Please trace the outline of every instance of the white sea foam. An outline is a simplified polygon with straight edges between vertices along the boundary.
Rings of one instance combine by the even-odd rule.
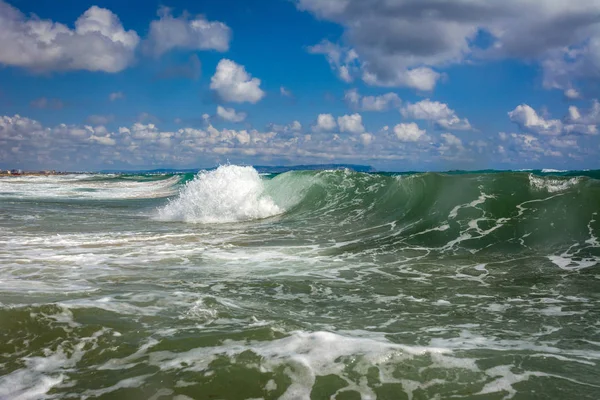
[[[541,173],[556,173],[567,172],[568,170],[549,169],[542,169]]]
[[[193,181],[188,182],[180,192],[179,196],[157,212],[160,220],[180,221],[198,223],[223,223],[267,218],[282,213],[283,209],[276,205],[272,198],[265,193],[263,182],[255,168],[230,165],[224,165],[212,171],[201,171]]]
[[[540,177],[530,174],[529,179],[531,187],[537,190],[545,190],[550,193],[565,191],[580,182],[580,178],[577,177],[568,179],[554,179],[546,177]]]
[[[64,382],[66,378],[65,373],[68,369],[74,368],[89,349],[95,348],[98,338],[109,330],[101,329],[88,337],[82,338],[72,347],[59,345],[56,350],[44,349],[44,356],[28,356],[23,358],[24,367],[0,377],[0,399],[29,400],[45,398],[48,391]]]
[[[196,348],[182,353],[176,353],[168,351],[150,352],[141,352],[137,357],[149,356],[149,362],[163,370],[178,370],[182,368],[188,371],[208,371],[212,360],[221,355],[226,355],[232,359],[248,350],[262,357],[261,369],[276,370],[286,365],[284,372],[292,381],[280,399],[309,399],[317,376],[336,375],[349,384],[343,390],[353,390],[360,393],[362,399],[375,399],[376,395],[368,384],[367,379],[356,380],[351,377],[355,374],[365,375],[371,366],[377,366],[379,370],[379,377],[382,383],[407,383],[407,392],[439,382],[417,382],[393,377],[394,366],[403,361],[417,357],[429,359],[429,365],[475,371],[479,370],[473,359],[454,357],[451,351],[444,348],[412,346],[391,343],[382,336],[369,332],[354,331],[343,334],[328,332],[315,332],[297,331],[284,338],[265,342],[238,342],[226,340],[221,346]]]
[[[156,198],[167,197],[177,192],[177,185],[181,179],[178,175],[165,179],[152,181],[118,180],[90,180],[91,175],[67,175],[63,176],[49,176],[45,177],[27,176],[16,178],[6,178],[0,179],[0,196],[23,198],[53,199],[57,198],[74,199],[117,199]],[[99,175],[103,177],[111,177],[108,175]]]

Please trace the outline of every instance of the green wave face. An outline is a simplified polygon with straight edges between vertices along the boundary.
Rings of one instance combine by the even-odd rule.
[[[453,175],[432,173],[405,175],[366,174],[347,171],[325,171],[321,172],[289,172],[277,176],[266,183],[266,194],[286,209],[283,219],[311,237],[349,243],[336,249],[340,252],[371,249],[386,250],[425,247],[431,252],[504,253],[518,252],[531,248],[540,249],[589,240],[590,231],[600,210],[600,181],[584,177],[538,176],[522,172]]]

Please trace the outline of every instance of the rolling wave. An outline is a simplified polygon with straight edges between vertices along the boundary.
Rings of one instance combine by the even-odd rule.
[[[530,250],[543,251],[546,255],[555,251],[554,246],[569,244],[560,257],[552,261],[566,270],[595,264],[600,258],[600,248],[595,245],[600,227],[597,216],[600,212],[600,181],[582,176],[541,176],[526,172],[511,172],[479,174],[456,174],[422,173],[407,175],[358,173],[347,170],[325,171],[292,171],[269,177],[261,177],[253,168],[227,165],[212,171],[204,171],[182,188],[179,195],[158,211],[159,219],[197,223],[229,223],[255,221],[286,227],[297,240],[302,235],[306,242],[335,243],[334,247],[328,247],[328,254],[353,252],[376,251],[387,255],[410,251],[425,254],[452,252],[465,255],[481,252],[503,255]]]

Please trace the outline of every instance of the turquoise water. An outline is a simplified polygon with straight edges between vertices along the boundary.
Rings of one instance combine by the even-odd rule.
[[[294,171],[260,176],[253,168],[231,165],[194,175],[83,175],[0,178],[0,399],[78,398],[133,399],[298,399],[563,398],[596,399],[600,397],[600,185],[598,171],[545,171],[454,173],[371,174],[346,171]]]

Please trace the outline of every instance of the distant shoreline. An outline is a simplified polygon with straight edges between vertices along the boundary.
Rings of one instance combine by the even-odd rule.
[[[62,172],[50,171],[52,172],[41,171],[37,172],[33,171],[25,171],[17,173],[13,173],[4,171],[0,172],[0,177],[7,177],[30,176],[51,176],[62,175],[83,174],[80,172]]]

